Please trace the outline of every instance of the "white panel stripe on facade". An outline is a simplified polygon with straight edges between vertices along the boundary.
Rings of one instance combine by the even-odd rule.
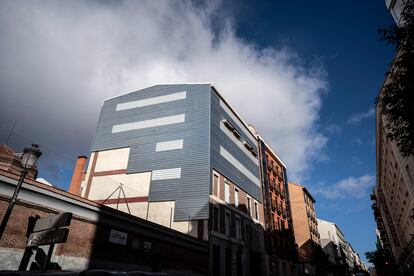
[[[234,114],[230,109],[225,102],[220,99],[220,105],[221,107],[230,117],[239,127],[249,138],[254,144],[255,145],[257,145],[257,141],[251,133],[246,128]]]
[[[135,130],[161,126],[182,123],[185,121],[185,114],[179,114],[181,115],[176,115],[147,120],[122,124],[114,125],[112,129],[112,133],[124,132],[125,131]]]
[[[156,145],[156,152],[172,150],[178,149],[182,149],[183,147],[183,139],[179,139],[181,140],[175,140],[162,142],[158,142]]]
[[[220,155],[222,156],[234,166],[242,173],[247,177],[253,182],[260,187],[260,182],[258,178],[253,174],[245,167],[233,156],[222,146],[220,146]]]
[[[133,101],[117,104],[116,109],[116,111],[120,111],[130,109],[158,104],[175,101],[185,99],[187,94],[186,91],[182,91],[184,92],[180,92],[161,96],[155,97],[139,100]]]
[[[242,141],[238,140],[229,129],[225,126],[223,122],[220,122],[220,128],[236,145],[252,160],[258,167],[258,162],[256,157],[254,157],[250,151],[243,145]]]
[[[153,170],[152,173],[152,180],[162,180],[173,179],[177,179],[181,178],[181,168],[173,168],[171,169]]]

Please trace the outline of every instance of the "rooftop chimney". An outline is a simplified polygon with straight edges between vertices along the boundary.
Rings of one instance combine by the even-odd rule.
[[[80,195],[80,191],[81,183],[83,179],[85,172],[85,166],[87,161],[87,157],[85,156],[79,156],[76,163],[73,173],[69,189],[69,193],[75,194],[76,195]]]

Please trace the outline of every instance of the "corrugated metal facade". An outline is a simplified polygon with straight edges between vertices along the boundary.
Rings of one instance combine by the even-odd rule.
[[[236,144],[220,126],[223,119],[227,119],[238,131],[241,136],[238,142],[248,141],[254,150],[258,153],[257,145],[244,127],[234,114],[229,115],[229,109],[222,107],[223,103],[209,84],[185,84],[181,85],[159,85],[140,90],[105,101],[101,111],[95,139],[92,146],[92,151],[99,151],[127,147],[131,147],[127,172],[132,173],[160,170],[161,174],[151,180],[149,198],[149,202],[164,201],[175,201],[175,220],[178,221],[208,218],[208,204],[212,169],[219,171],[256,199],[261,202],[260,183],[256,183],[255,178],[259,179],[259,172],[258,161],[256,157],[249,156],[250,152]],[[121,132],[113,132],[113,126],[139,122],[180,115],[185,114],[185,121],[177,123],[153,126],[146,123],[144,128],[125,130]],[[220,147],[225,148],[228,154],[238,160],[238,165],[233,164],[220,153]],[[163,170],[174,169],[174,174],[162,174]],[[162,97],[180,92],[180,97]],[[182,145],[177,146],[175,140],[182,140]],[[186,92],[184,98],[182,92]],[[173,100],[165,102],[169,98]],[[154,100],[149,99],[159,97]]]
[[[92,151],[98,151],[123,147],[131,147],[127,172],[132,173],[159,170],[181,168],[180,178],[166,179],[166,176],[157,177],[150,183],[149,201],[175,201],[175,220],[202,219],[208,218],[208,206],[210,174],[209,157],[209,118],[210,94],[211,88],[209,84],[187,85],[158,85],[134,92],[108,100],[104,103],[99,120],[96,137],[92,147]],[[179,115],[185,113],[185,121],[181,123],[133,130],[116,133],[112,133],[112,127],[116,125],[149,120],[163,117]],[[162,103],[116,111],[116,107],[118,104],[153,98],[176,93],[187,91],[186,98]],[[183,139],[182,149],[176,149],[160,151],[156,151],[157,143]]]
[[[210,135],[211,143],[211,168],[221,173],[261,203],[261,196],[260,181],[253,182],[247,175],[242,172],[245,168],[259,180],[259,161],[257,157],[253,157],[251,153],[241,148],[237,143],[243,144],[244,141],[248,142],[257,153],[258,151],[256,139],[252,136],[246,128],[228,108],[223,108],[224,103],[213,89],[211,96],[211,131]],[[225,129],[221,125],[224,119],[230,122],[233,127],[237,130],[240,136],[237,142],[236,142],[224,133]],[[237,164],[232,163],[219,152],[222,147],[235,158],[244,168],[238,168]]]

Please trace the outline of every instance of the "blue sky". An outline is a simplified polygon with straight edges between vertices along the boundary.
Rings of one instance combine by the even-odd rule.
[[[34,141],[40,144],[43,154],[40,161],[40,176],[64,189],[68,187],[76,155],[88,155],[100,108],[104,99],[158,83],[212,81],[222,93],[247,121],[253,123],[287,164],[289,179],[307,186],[317,199],[317,216],[337,223],[353,246],[363,258],[366,251],[375,248],[375,226],[369,200],[370,187],[375,184],[375,129],[373,107],[387,67],[393,56],[392,48],[378,41],[377,29],[394,23],[383,1],[214,1],[208,4],[178,3],[155,1],[134,2],[90,1],[45,2],[1,1],[0,6],[0,35],[4,38],[0,47],[0,88],[2,100],[0,104],[0,140],[5,141],[9,130],[17,123],[8,142],[18,151]]]
[[[364,252],[374,249],[375,239],[375,225],[368,195],[364,192],[360,198],[349,196],[324,196],[323,192],[318,192],[320,184],[324,188],[349,177],[357,178],[364,175],[375,176],[375,121],[373,112],[374,102],[383,81],[384,73],[393,57],[393,49],[378,41],[377,29],[394,23],[383,1],[282,1],[257,1],[254,5],[247,1],[240,5],[231,7],[239,35],[263,47],[287,45],[292,48],[305,60],[320,60],[325,66],[330,90],[323,97],[323,103],[319,116],[319,127],[325,130],[330,137],[325,150],[327,160],[320,161],[311,169],[310,178],[306,181],[312,191],[317,193],[317,217],[337,223],[353,246],[365,260]],[[352,117],[359,113],[363,116]]]

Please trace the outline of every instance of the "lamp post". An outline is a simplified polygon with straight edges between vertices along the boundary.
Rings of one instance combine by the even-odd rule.
[[[23,169],[19,180],[12,197],[9,203],[8,209],[7,209],[0,226],[0,241],[3,234],[14,206],[18,195],[24,180],[29,170],[35,166],[38,159],[42,154],[38,148],[39,146],[36,144],[32,144],[32,147],[28,148],[25,148],[23,153],[22,158],[21,164]]]

